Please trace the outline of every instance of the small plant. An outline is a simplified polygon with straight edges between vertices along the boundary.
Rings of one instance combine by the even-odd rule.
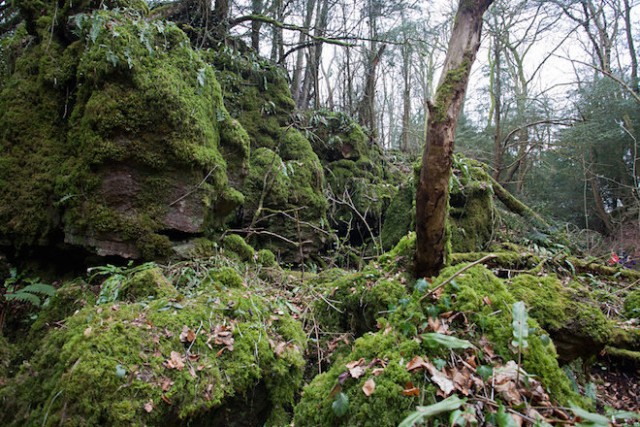
[[[122,287],[125,282],[136,273],[155,267],[157,265],[151,262],[142,264],[138,266],[133,267],[133,261],[131,261],[125,266],[115,266],[110,264],[103,266],[89,268],[87,272],[91,274],[90,281],[100,276],[107,278],[102,283],[99,295],[96,302],[97,305],[114,302],[118,300],[119,294]]]
[[[2,294],[0,294],[0,332],[2,331],[6,313],[11,304],[20,303],[27,303],[37,308],[41,307],[46,299],[53,296],[56,290],[52,285],[41,283],[39,277],[32,278],[24,277],[16,271],[18,270],[13,267],[10,271],[10,277],[6,279],[2,287]]]
[[[527,341],[529,333],[528,321],[528,317],[525,305],[523,301],[514,302],[512,309],[512,315],[513,339],[511,343],[518,355],[518,365],[520,368],[522,360],[522,354],[528,347],[528,341]],[[516,383],[518,385],[520,369],[519,367],[516,379]]]

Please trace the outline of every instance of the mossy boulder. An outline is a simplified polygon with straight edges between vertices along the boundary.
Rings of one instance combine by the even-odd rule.
[[[242,237],[236,234],[230,234],[225,236],[223,240],[223,247],[237,256],[242,261],[249,261],[253,260],[255,253],[254,248],[249,245]]]
[[[610,340],[612,332],[612,325],[600,310],[597,304],[589,295],[589,291],[574,282],[565,287],[556,276],[550,275],[542,277],[525,274],[521,274],[509,281],[509,290],[517,299],[525,301],[530,310],[530,313],[552,337],[557,348],[559,357],[566,362],[581,357],[585,359],[599,353]]]
[[[438,286],[465,266],[460,265],[444,269],[431,285],[424,281],[413,286],[405,286],[397,268],[386,274],[369,274],[368,281],[358,282],[367,276],[338,275],[334,283],[328,285],[325,297],[337,308],[342,307],[345,301],[359,300],[366,301],[368,291],[377,289],[395,298],[386,302],[388,308],[374,312],[380,329],[374,333],[372,329],[354,342],[350,352],[343,353],[327,372],[315,377],[304,390],[300,403],[295,407],[295,424],[321,426],[349,425],[396,426],[419,405],[424,406],[437,402],[437,385],[421,369],[409,368],[409,362],[418,356],[431,363],[447,366],[439,372],[445,376],[464,371],[465,367],[455,365],[450,349],[444,344],[433,345],[426,332],[447,324],[446,332],[439,332],[445,342],[448,335],[469,341],[468,350],[457,350],[462,359],[472,357],[475,361],[500,369],[513,364],[519,356],[512,346],[513,334],[511,308],[517,300],[505,282],[483,266],[474,266],[447,283],[435,298],[425,298],[425,292]],[[570,400],[580,401],[564,371],[559,367],[554,345],[546,339],[546,333],[535,319],[529,318],[528,348],[522,354],[521,368],[534,378],[538,379],[551,397],[551,401],[566,405]],[[400,256],[411,243],[406,240],[395,256]],[[477,387],[491,387],[489,379],[485,384],[478,378]],[[387,254],[378,264],[383,267],[389,262]],[[349,324],[334,324],[338,327],[351,328]],[[359,292],[359,286],[368,290]],[[497,393],[496,399],[505,398]],[[395,280],[398,285],[389,287]],[[322,308],[322,301],[315,303]]]
[[[281,128],[280,139],[275,150],[264,147],[254,150],[251,155],[250,168],[242,190],[246,197],[246,202],[243,207],[241,221],[244,227],[249,229],[250,241],[256,248],[267,248],[288,262],[304,262],[322,252],[332,238],[326,214],[328,206],[324,193],[324,177],[321,165],[308,140],[297,130],[290,128]]]
[[[450,185],[449,216],[448,232],[453,252],[473,252],[485,249],[490,242],[495,224],[496,211],[493,200],[493,192],[490,178],[486,171],[486,166],[477,161],[457,155],[454,157],[453,170]],[[420,164],[415,164],[414,173],[400,188],[392,200],[381,231],[381,238],[384,250],[392,249],[404,235],[414,228],[415,220],[415,183],[419,176]]]
[[[640,317],[640,291],[631,291],[626,297],[624,301],[624,313],[627,318],[636,318]]]
[[[248,159],[249,141],[247,134],[229,116],[222,103],[221,92],[213,71],[190,46],[188,38],[173,24],[142,19],[137,9],[90,10],[91,2],[79,2],[88,7],[61,25],[61,34],[55,32],[42,41],[36,38],[18,56],[13,70],[0,95],[0,145],[2,149],[0,175],[0,242],[15,246],[44,245],[61,242],[84,247],[100,255],[117,255],[129,258],[153,258],[167,256],[171,250],[170,234],[201,234],[209,227],[224,223],[226,216],[243,201],[242,195],[230,185],[227,174],[242,176]],[[47,6],[40,2],[23,2],[28,10],[47,11]],[[50,20],[51,15],[35,21],[37,33]]]
[[[332,226],[337,230],[339,237],[345,237],[351,245],[358,246],[365,242],[376,243],[386,210],[396,191],[397,178],[386,166],[381,147],[371,142],[361,127],[351,118],[343,113],[335,113],[322,110],[309,113],[306,118],[305,127],[313,147],[324,167],[330,202],[329,216]]]
[[[0,419],[3,425],[98,425],[287,425],[296,391],[300,385],[304,363],[305,335],[299,323],[286,314],[276,316],[269,300],[251,293],[245,287],[221,288],[203,283],[196,292],[192,288],[189,294],[86,307],[66,319],[64,328],[52,330],[41,340],[36,352],[15,377],[7,380],[0,393],[3,408]],[[152,269],[144,272],[147,276],[156,274]]]

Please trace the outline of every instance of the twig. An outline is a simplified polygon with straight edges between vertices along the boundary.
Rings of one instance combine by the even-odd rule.
[[[478,260],[471,263],[462,268],[455,273],[440,284],[431,290],[418,300],[421,302],[425,299],[431,296],[440,289],[450,283],[454,279],[467,270],[476,265],[486,261],[497,257],[497,254],[488,254]]]
[[[218,165],[215,165],[204,178],[198,185],[188,192],[174,201],[168,205],[172,206],[181,201],[199,189],[206,181],[211,175],[218,167]]]

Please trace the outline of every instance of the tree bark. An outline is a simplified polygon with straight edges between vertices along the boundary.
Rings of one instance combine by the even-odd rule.
[[[441,77],[436,93],[435,103],[430,103],[426,146],[424,150],[416,200],[416,252],[415,259],[416,273],[419,278],[437,275],[445,262],[447,241],[446,224],[455,130],[464,99],[472,66],[479,48],[484,13],[494,0],[460,0],[451,37],[449,43]]]

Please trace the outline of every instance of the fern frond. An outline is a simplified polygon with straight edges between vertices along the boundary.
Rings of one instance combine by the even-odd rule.
[[[56,290],[52,285],[41,283],[35,283],[28,285],[18,292],[25,292],[33,294],[38,294],[48,296],[50,297],[54,295]]]
[[[17,291],[19,292],[5,294],[6,301],[15,301],[26,302],[38,307],[40,306],[41,302],[39,297],[33,294],[27,292]]]

